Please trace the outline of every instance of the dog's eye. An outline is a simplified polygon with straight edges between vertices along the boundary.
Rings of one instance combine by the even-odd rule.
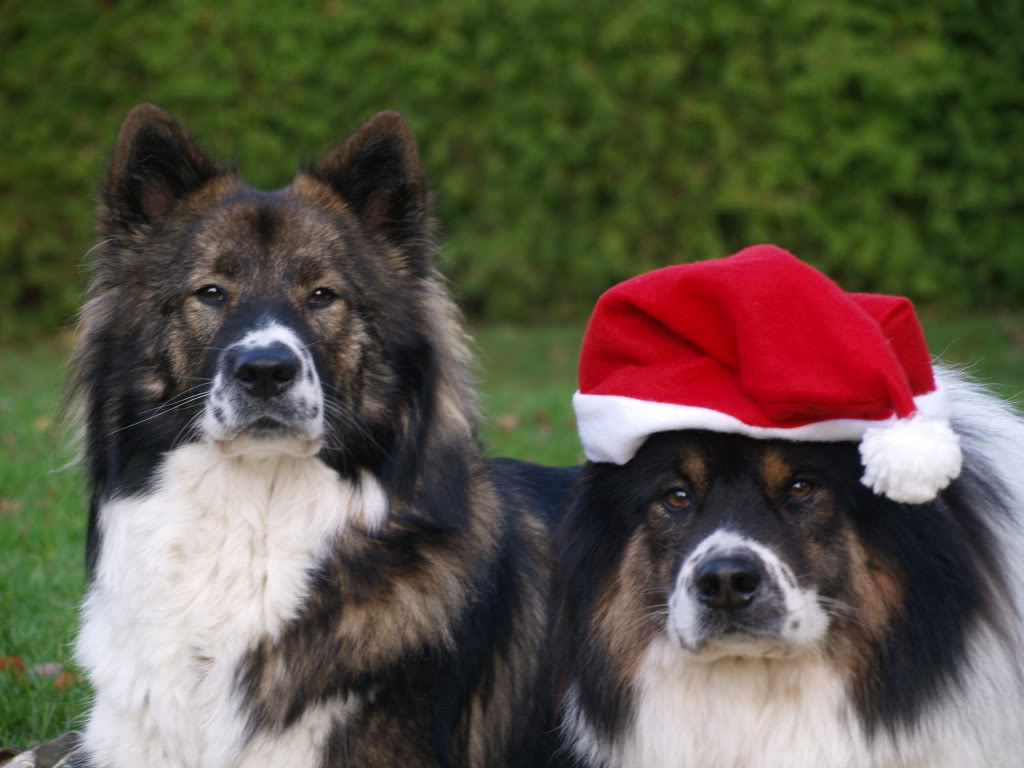
[[[308,303],[311,307],[318,308],[326,306],[330,304],[337,298],[337,294],[329,288],[321,287],[313,291],[308,298]]]
[[[226,299],[226,292],[219,286],[212,284],[208,284],[194,292],[195,296],[205,303],[214,305],[223,303]]]
[[[814,492],[814,485],[809,482],[802,480],[797,480],[792,483],[789,488],[787,494],[790,499],[801,500],[808,498]]]
[[[670,510],[678,511],[688,508],[691,504],[691,498],[687,492],[681,489],[673,489],[663,496],[663,504]]]

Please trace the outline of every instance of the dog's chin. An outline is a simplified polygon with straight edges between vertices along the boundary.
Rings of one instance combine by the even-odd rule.
[[[229,457],[241,457],[262,459],[282,456],[309,457],[317,455],[322,447],[322,437],[307,430],[293,427],[267,418],[261,418],[229,434],[214,437],[212,441],[217,450],[221,455]]]

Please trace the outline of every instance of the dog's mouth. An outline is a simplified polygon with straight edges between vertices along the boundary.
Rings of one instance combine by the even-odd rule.
[[[280,420],[267,416],[263,416],[256,419],[239,430],[239,434],[256,439],[272,439],[284,436],[288,436],[294,431],[292,427]]]
[[[790,658],[798,654],[801,650],[793,645],[777,631],[764,628],[740,624],[730,624],[704,634],[696,645],[683,648],[699,660],[710,662],[723,658],[749,658],[753,659]]]
[[[793,659],[801,656],[802,650],[789,645],[777,639],[769,638],[761,638],[743,637],[727,643],[723,642],[708,643],[700,648],[693,656],[696,661],[710,663],[725,659],[739,660],[776,660]]]
[[[752,626],[738,622],[731,622],[708,635],[708,640],[716,640],[721,642],[738,641],[742,641],[753,638],[777,637],[777,633],[766,629],[762,627]]]
[[[681,632],[675,627],[668,629],[682,650],[696,660],[711,662],[724,658],[747,659],[792,659],[808,653],[818,653],[826,622],[815,613],[799,612],[794,613],[783,608],[767,605],[748,615],[724,615],[708,611],[698,619],[693,631],[689,633]]]
[[[770,640],[782,642],[782,638],[779,629],[779,622],[751,622],[731,620],[724,622],[709,622],[705,624],[701,639],[705,643],[719,643],[723,644],[738,643],[742,644],[751,641],[759,641]]]
[[[213,441],[221,455],[230,456],[247,456],[261,458],[283,455],[306,457],[316,455],[321,449],[321,438],[309,435],[306,430],[300,427],[269,416],[261,416],[242,426],[231,435]]]

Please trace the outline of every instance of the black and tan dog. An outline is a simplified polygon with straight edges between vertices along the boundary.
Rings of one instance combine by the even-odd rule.
[[[910,303],[894,297],[846,294],[822,275],[775,248],[760,246],[727,259],[667,268],[616,286],[599,302],[584,342],[576,410],[588,462],[559,534],[567,580],[557,634],[563,690],[560,730],[567,764],[579,768],[1011,768],[1023,764],[1024,726],[1024,422],[1011,409],[948,369],[933,369]]]
[[[124,122],[102,194],[95,278],[82,314],[74,390],[85,420],[85,451],[92,502],[89,542],[90,580],[76,652],[96,690],[79,763],[102,768],[260,766],[511,766],[533,764],[542,729],[550,553],[544,515],[569,478],[559,472],[482,459],[466,351],[457,317],[435,268],[429,195],[411,131],[398,113],[381,113],[282,191],[256,192],[213,161],[166,112],[146,104],[133,110]]]

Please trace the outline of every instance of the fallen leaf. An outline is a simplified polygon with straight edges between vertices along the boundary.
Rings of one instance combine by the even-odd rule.
[[[24,506],[22,501],[15,499],[0,499],[0,517],[6,518],[20,514],[23,510]]]
[[[57,690],[64,690],[79,682],[80,678],[72,673],[64,671],[54,679],[54,688]]]
[[[20,679],[25,668],[23,660],[18,656],[0,656],[0,672],[8,669],[12,670],[13,674],[16,679]]]
[[[47,679],[53,679],[58,677],[64,672],[64,668],[63,664],[54,662],[48,663],[38,663],[33,665],[30,669],[30,673],[32,677]]]
[[[495,423],[496,427],[503,433],[507,434],[517,429],[520,423],[519,417],[513,413],[508,413],[500,415],[496,418]]]

